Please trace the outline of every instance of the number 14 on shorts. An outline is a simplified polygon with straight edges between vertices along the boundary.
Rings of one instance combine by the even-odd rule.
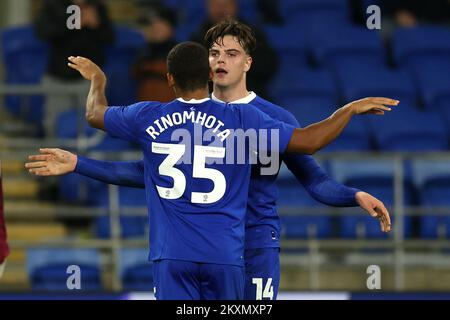
[[[256,287],[256,300],[262,300],[264,299],[273,300],[274,293],[273,291],[272,278],[267,278],[267,283],[266,281],[265,287],[263,283],[265,279],[261,278],[252,278],[252,283],[257,286]],[[263,286],[264,287],[264,291],[263,288]]]

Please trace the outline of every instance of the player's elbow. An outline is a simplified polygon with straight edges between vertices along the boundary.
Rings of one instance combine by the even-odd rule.
[[[293,138],[292,138],[288,147],[288,151],[291,151],[295,153],[300,154],[313,155],[321,149],[323,145],[319,136],[317,136],[307,129],[300,128],[295,130]]]
[[[312,144],[307,143],[305,144],[299,144],[291,143],[288,147],[287,152],[290,153],[308,155],[313,155],[318,151],[321,149],[317,147]]]
[[[86,112],[85,117],[86,121],[88,122],[90,126],[99,129],[103,129],[104,118],[105,110],[107,108],[94,108],[94,110],[88,108]]]
[[[96,127],[97,120],[95,114],[96,113],[90,112],[86,112],[85,117],[86,121],[88,122],[91,127]]]
[[[304,152],[302,153],[309,155],[314,155],[316,153],[321,149],[319,145],[317,144],[312,143],[304,147]]]

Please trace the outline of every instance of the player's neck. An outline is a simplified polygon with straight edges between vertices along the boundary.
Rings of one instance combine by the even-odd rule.
[[[249,94],[248,90],[247,90],[245,82],[243,82],[235,86],[231,86],[223,87],[214,85],[213,93],[216,98],[224,102],[230,102],[242,99],[248,96]]]
[[[177,96],[187,101],[194,99],[197,100],[201,100],[207,98],[209,98],[209,91],[207,87],[203,89],[198,89],[191,91],[180,91],[176,93],[178,93]]]

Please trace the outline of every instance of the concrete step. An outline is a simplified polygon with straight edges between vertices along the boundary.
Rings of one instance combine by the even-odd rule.
[[[12,160],[2,160],[1,163],[1,168],[3,176],[22,175],[27,171],[24,167],[24,162],[26,159],[24,161]]]
[[[35,240],[37,241],[47,239],[62,238],[67,236],[68,232],[66,228],[63,224],[55,222],[41,222],[37,223],[8,223],[7,228],[8,237],[8,241],[12,243],[16,240],[20,240],[31,241]]]
[[[3,276],[0,280],[0,291],[4,293],[11,293],[15,291],[22,292],[27,291],[31,289],[25,264],[21,263],[13,262],[8,259],[5,268]]]
[[[39,184],[37,180],[25,177],[3,177],[3,187],[4,195],[5,199],[36,199],[39,194]]]

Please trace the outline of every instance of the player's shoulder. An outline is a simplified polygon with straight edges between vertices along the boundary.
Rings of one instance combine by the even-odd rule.
[[[254,106],[274,119],[293,125],[298,126],[298,122],[294,115],[289,111],[282,107],[263,98],[258,95],[249,103]]]
[[[144,114],[148,112],[154,112],[156,108],[157,109],[158,109],[162,108],[165,104],[161,102],[157,101],[143,101],[135,103],[127,107],[131,108],[131,112],[133,112],[137,115],[142,114]]]

